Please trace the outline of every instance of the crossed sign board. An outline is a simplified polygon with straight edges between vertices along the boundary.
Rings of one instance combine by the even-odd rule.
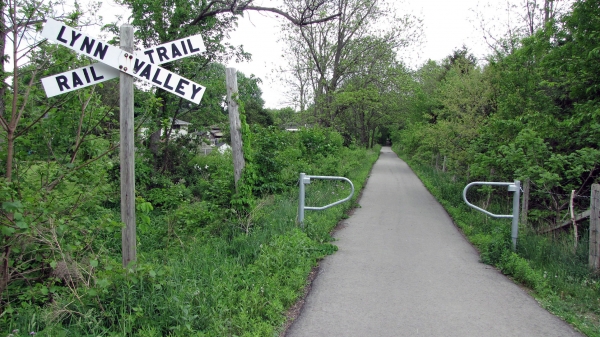
[[[42,79],[43,86],[48,97],[54,96],[109,80],[118,77],[120,72],[126,73],[192,102],[199,104],[206,88],[190,80],[162,68],[158,65],[201,53],[206,50],[201,35],[196,35],[171,42],[131,54],[121,49],[89,36],[62,23],[49,18],[43,28],[41,35],[47,39],[101,62],[60,74],[47,77]]]

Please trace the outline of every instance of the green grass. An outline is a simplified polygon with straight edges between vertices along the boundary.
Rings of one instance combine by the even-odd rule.
[[[89,287],[82,284],[74,291],[64,289],[55,293],[52,302],[43,307],[27,306],[25,301],[12,313],[0,317],[0,326],[7,335],[26,336],[31,331],[37,332],[37,336],[137,336],[141,337],[170,336],[277,336],[286,320],[285,313],[301,296],[311,269],[324,257],[337,249],[331,242],[330,232],[353,206],[380,151],[376,150],[347,150],[341,160],[345,175],[353,181],[356,191],[353,200],[321,212],[307,211],[304,229],[297,225],[298,192],[297,187],[283,194],[268,197],[260,201],[250,217],[217,217],[204,226],[196,226],[190,219],[205,219],[210,212],[206,212],[203,204],[190,204],[183,212],[189,217],[182,221],[178,212],[152,217],[152,221],[138,235],[138,266],[129,272],[122,271],[118,252],[103,257],[99,262],[98,269]],[[349,189],[346,183],[331,181],[317,181],[307,186],[307,205],[327,204],[346,196]],[[114,232],[106,239],[118,245],[120,233]]]
[[[510,227],[512,223],[507,219],[493,219],[467,206],[462,199],[462,191],[467,182],[449,174],[437,171],[431,167],[419,164],[403,156],[427,188],[446,209],[456,224],[480,252],[482,261],[495,266],[514,280],[530,289],[530,293],[548,310],[563,319],[588,336],[593,337],[600,337],[600,280],[590,272],[587,266],[587,238],[583,237],[577,250],[573,251],[571,235],[564,235],[555,238],[536,234],[526,228],[520,227],[516,253],[511,251]],[[511,214],[511,195],[494,190],[488,209],[494,214]],[[489,189],[474,189],[469,195],[469,199],[472,203],[480,205],[487,197]]]

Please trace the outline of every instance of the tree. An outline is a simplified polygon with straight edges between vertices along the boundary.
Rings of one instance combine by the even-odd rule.
[[[0,24],[0,96],[1,154],[5,165],[0,183],[0,254],[0,293],[3,297],[2,306],[9,305],[4,298],[5,290],[17,284],[11,291],[17,294],[24,289],[40,289],[43,284],[50,285],[49,272],[59,263],[66,263],[76,269],[81,261],[91,259],[95,248],[94,236],[86,234],[112,222],[99,204],[99,200],[110,187],[106,180],[107,155],[116,147],[111,130],[114,109],[105,105],[92,87],[57,97],[47,98],[40,85],[40,78],[67,70],[70,66],[86,65],[90,62],[65,49],[45,43],[37,34],[46,17],[55,17],[71,25],[85,24],[86,10],[76,5],[73,12],[60,14],[52,11],[62,3],[37,0],[14,0],[0,3]],[[33,296],[42,301],[48,297],[36,291]],[[91,4],[88,10],[96,11],[98,4]],[[68,241],[69,248],[63,246]]]
[[[398,17],[386,1],[368,0],[337,0],[326,3],[329,11],[338,10],[340,15],[334,20],[307,26],[287,26],[284,40],[293,51],[289,62],[298,84],[300,98],[313,97],[313,116],[316,122],[326,126],[334,126],[338,112],[333,108],[334,96],[338,89],[371,62],[378,59],[388,59],[389,51],[404,47],[418,38],[419,21],[410,16]],[[305,82],[311,83],[310,94],[305,93]]]
[[[504,2],[491,1],[483,5],[484,9],[475,11],[478,23],[478,28],[481,32],[486,43],[495,56],[502,55],[507,55],[519,47],[521,39],[532,35],[551,21],[558,19],[568,11],[574,0],[542,0],[519,0],[508,0]],[[485,15],[486,12],[500,13],[504,12],[506,15],[495,15],[490,18]]]
[[[195,34],[201,34],[204,39],[207,51],[201,55],[162,65],[167,69],[176,72],[187,78],[201,82],[202,74],[209,69],[209,64],[215,62],[224,63],[231,58],[249,59],[250,55],[244,52],[242,48],[228,45],[223,41],[229,31],[235,29],[235,23],[238,17],[247,11],[263,11],[272,12],[284,17],[294,24],[305,25],[330,20],[338,16],[334,13],[326,16],[320,16],[326,0],[308,0],[300,2],[294,7],[297,11],[288,13],[280,9],[256,5],[254,0],[239,1],[235,0],[190,2],[186,0],[175,0],[168,3],[168,10],[164,10],[166,3],[162,0],[123,0],[122,3],[129,6],[132,12],[132,24],[137,27],[136,36],[144,47],[163,43]],[[197,106],[193,106],[159,89],[155,94],[162,104],[153,114],[155,127],[149,141],[149,147],[155,155],[157,165],[170,155],[160,149],[160,129],[162,121],[168,118],[175,118],[174,112],[185,111],[188,116],[204,112],[204,102]],[[252,109],[265,117],[261,104],[254,101]],[[219,97],[209,91],[214,89],[207,87],[207,97]],[[116,25],[111,25],[111,29],[116,32]],[[214,108],[214,103],[207,103]]]
[[[332,106],[337,115],[335,125],[346,137],[346,143],[354,139],[361,145],[371,147],[375,144],[376,134],[386,128],[396,124],[396,116],[404,108],[406,88],[405,83],[407,71],[401,64],[397,64],[395,59],[396,53],[382,42],[377,48],[387,49],[387,54],[382,50],[371,55],[366,55],[363,59],[363,67],[349,78],[335,94]]]
[[[275,125],[281,129],[292,128],[297,128],[299,121],[297,117],[298,113],[291,107],[287,107],[279,109],[269,109],[269,114],[273,116],[274,121],[274,125]]]

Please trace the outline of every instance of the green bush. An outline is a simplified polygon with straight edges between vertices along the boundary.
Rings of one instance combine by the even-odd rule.
[[[10,308],[0,318],[0,331],[9,334],[13,330],[36,332],[39,336],[271,336],[277,333],[285,319],[285,312],[300,296],[309,272],[320,258],[335,251],[329,234],[354,201],[320,212],[307,213],[305,228],[301,229],[296,222],[298,202],[297,178],[299,173],[345,175],[356,184],[355,201],[380,150],[346,149],[340,146],[339,135],[325,130],[303,130],[306,142],[300,142],[300,134],[264,129],[260,135],[254,135],[254,158],[273,156],[270,162],[255,162],[259,170],[273,169],[277,174],[265,175],[265,180],[252,187],[258,196],[276,190],[280,193],[257,198],[246,214],[233,209],[230,204],[234,193],[231,154],[215,154],[191,157],[184,167],[161,174],[153,170],[142,170],[136,207],[138,211],[138,264],[123,271],[120,254],[121,230],[116,210],[94,209],[92,203],[83,210],[93,211],[77,220],[94,230],[94,235],[68,231],[75,222],[61,223],[65,246],[75,252],[91,242],[93,250],[85,251],[87,257],[77,266],[85,271],[83,280],[68,287],[60,282],[41,283],[32,287],[19,286]],[[323,181],[308,185],[309,202],[328,203],[348,193],[346,183]],[[303,156],[307,143],[320,146],[318,155]],[[271,143],[274,139],[288,145],[278,148]],[[261,183],[272,187],[259,189]],[[109,189],[116,186],[108,184],[102,187]]]

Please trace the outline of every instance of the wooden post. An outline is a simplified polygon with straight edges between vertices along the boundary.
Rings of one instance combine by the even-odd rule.
[[[529,196],[530,194],[530,179],[526,177],[523,187],[523,196],[521,208],[521,223],[525,226],[527,225],[528,217]]]
[[[238,182],[241,177],[241,174],[245,164],[242,147],[241,123],[239,113],[237,99],[239,99],[238,94],[237,77],[236,68],[226,68],[227,101],[229,114],[230,127],[232,154],[233,152],[234,176],[236,191],[238,186]]]
[[[120,162],[121,184],[121,219],[125,226],[122,231],[122,259],[123,267],[125,268],[136,261],[136,232],[135,199],[134,136],[134,99],[133,84],[134,80],[132,76],[121,72],[120,77]],[[133,53],[133,26],[126,24],[121,26],[120,34],[120,47],[129,53]]]
[[[600,269],[600,184],[593,184],[591,194],[591,212],[590,217],[589,240],[589,266],[593,271],[598,272]]]

